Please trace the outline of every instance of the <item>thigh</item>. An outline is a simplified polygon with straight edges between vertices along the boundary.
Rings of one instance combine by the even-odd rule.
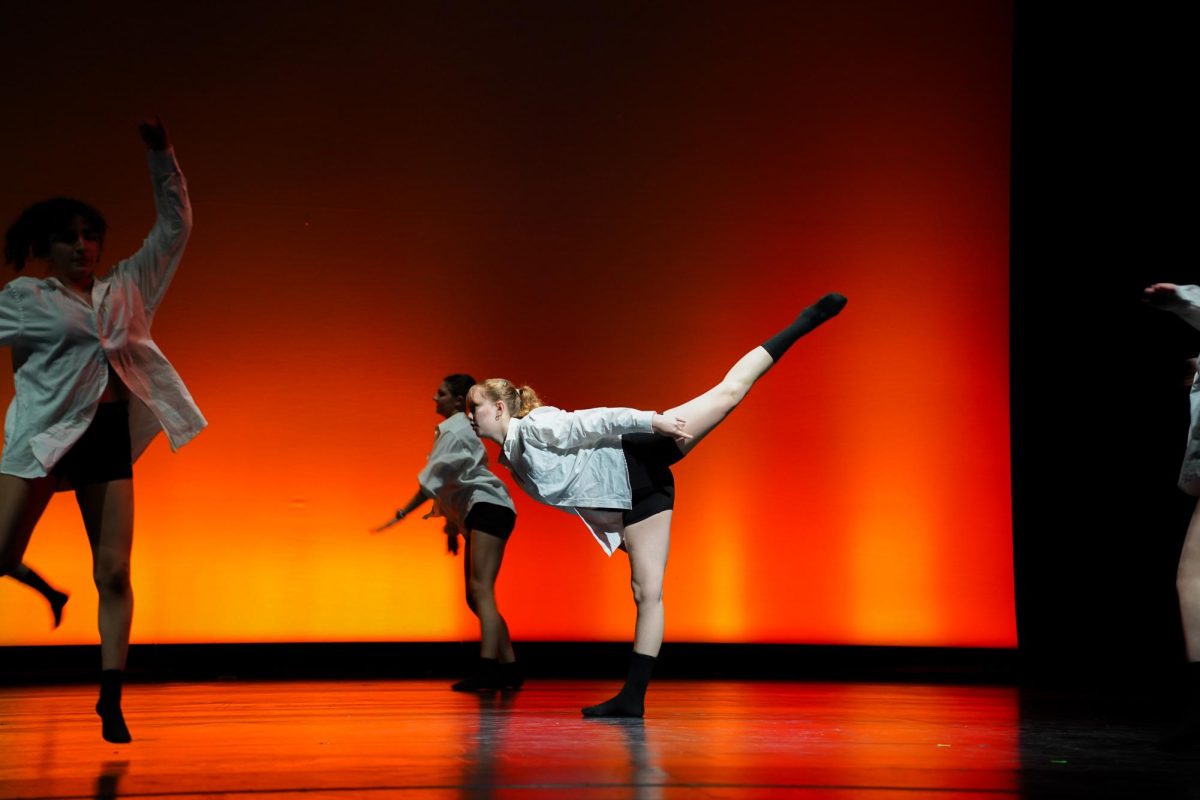
[[[670,529],[672,511],[668,510],[659,513],[642,521],[627,526],[625,530],[624,542],[629,558],[632,581],[644,591],[661,592],[662,584],[669,551]]]
[[[469,532],[470,543],[469,552],[470,574],[473,579],[489,585],[494,584],[500,568],[507,540],[483,531],[473,530]]]
[[[133,479],[121,479],[85,485],[77,488],[75,494],[94,556],[98,559],[102,554],[107,558],[128,562],[132,546],[133,530]]]
[[[28,479],[0,473],[0,565],[15,567],[21,561],[33,531],[54,492],[56,481],[50,477]]]
[[[1200,501],[1198,501],[1192,516],[1182,548],[1180,558],[1180,570],[1192,573],[1200,572]]]

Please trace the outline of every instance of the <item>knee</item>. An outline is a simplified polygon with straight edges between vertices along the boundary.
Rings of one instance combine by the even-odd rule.
[[[660,605],[662,603],[663,595],[661,584],[650,585],[641,583],[637,581],[631,581],[634,603],[640,608]]]
[[[94,582],[101,597],[120,598],[132,595],[130,567],[128,563],[98,565],[93,575]]]
[[[723,404],[731,408],[737,406],[745,397],[751,387],[751,383],[727,376],[717,387],[717,392]]]
[[[468,585],[468,591],[469,603],[472,607],[472,610],[477,610],[479,606],[491,602],[493,598],[494,589],[490,582],[476,578],[470,578]]]

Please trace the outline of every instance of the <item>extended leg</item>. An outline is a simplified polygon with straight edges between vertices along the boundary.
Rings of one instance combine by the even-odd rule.
[[[736,362],[719,384],[701,395],[663,413],[683,419],[687,423],[686,430],[694,438],[678,444],[685,455],[723,421],[726,417],[746,396],[751,388],[797,340],[840,312],[847,302],[842,295],[828,294],[802,312],[793,323],[760,346],[752,350]]]
[[[0,475],[0,574],[6,574],[39,592],[50,605],[56,627],[60,624],[62,614],[68,595],[54,588],[35,571],[23,563],[22,559],[34,529],[54,492],[54,478],[26,479],[8,475]]]

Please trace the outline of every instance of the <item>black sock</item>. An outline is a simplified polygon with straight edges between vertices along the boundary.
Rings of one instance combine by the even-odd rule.
[[[114,669],[101,671],[100,695],[96,710],[102,720],[102,735],[105,740],[114,743],[130,743],[132,738],[122,714],[121,703],[123,671]]]
[[[497,690],[501,688],[500,666],[497,658],[484,658],[480,657],[479,666],[475,673],[451,685],[453,691],[465,692],[487,690]]]
[[[835,293],[830,293],[825,295],[814,304],[804,309],[792,324],[769,339],[762,346],[776,362],[798,339],[841,312],[848,302],[845,296]]]
[[[608,701],[582,709],[582,715],[589,717],[644,717],[644,699],[648,684],[656,661],[655,657],[642,654],[635,651],[632,655],[627,679],[620,692]]]
[[[68,599],[68,595],[56,589],[46,582],[38,573],[22,563],[12,574],[15,579],[39,592],[49,602],[54,619],[54,627],[57,628],[61,623],[63,609]]]

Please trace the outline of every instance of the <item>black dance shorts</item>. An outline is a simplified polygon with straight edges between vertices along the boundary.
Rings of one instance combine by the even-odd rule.
[[[628,470],[632,497],[632,509],[622,510],[623,522],[626,526],[642,521],[660,512],[672,509],[674,504],[675,486],[670,467],[684,457],[674,438],[651,433],[623,434],[621,441]]]
[[[132,478],[132,461],[128,402],[106,402],[99,405],[91,423],[80,438],[51,470],[51,475],[59,479],[60,489],[77,489],[86,485]]]
[[[470,531],[478,531],[505,540],[509,538],[515,526],[516,516],[515,511],[503,506],[485,502],[477,502],[471,508],[464,521],[465,530],[464,534],[468,536]]]

